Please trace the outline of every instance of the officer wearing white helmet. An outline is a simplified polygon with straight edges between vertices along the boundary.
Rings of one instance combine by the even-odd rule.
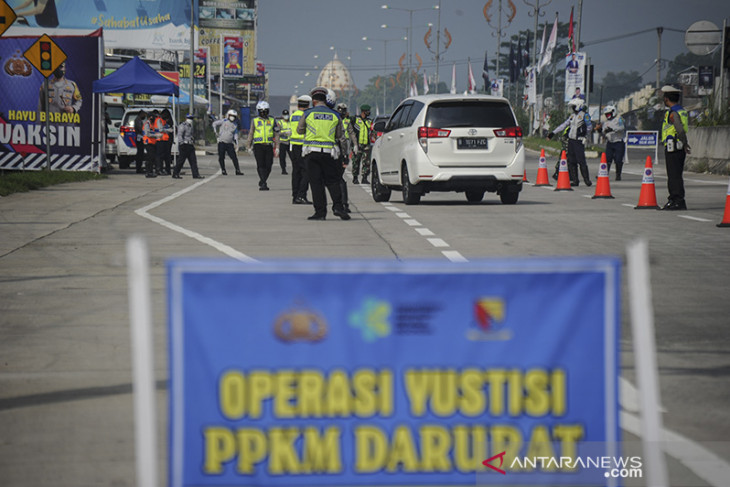
[[[585,158],[585,141],[590,135],[592,128],[591,118],[585,111],[585,102],[580,98],[572,98],[568,104],[573,112],[565,121],[548,134],[547,138],[551,139],[555,134],[560,133],[567,127],[569,128],[568,133],[568,147],[567,160],[571,183],[571,186],[579,186],[578,171],[578,167],[580,167],[580,171],[587,186],[592,186]]]
[[[610,172],[612,162],[616,163],[615,171],[616,175],[615,177],[616,181],[620,181],[621,177],[625,147],[624,136],[625,138],[625,123],[623,117],[619,116],[617,108],[612,105],[607,105],[603,111],[607,121],[596,125],[596,130],[600,130],[606,138],[607,142],[605,152],[608,170]]]
[[[265,191],[269,190],[267,183],[273,164],[274,157],[278,155],[279,133],[280,127],[274,118],[269,115],[270,105],[265,101],[259,101],[256,106],[258,114],[252,121],[247,141],[248,148],[252,149],[256,162],[259,179],[259,191]]]
[[[297,132],[297,128],[304,111],[310,107],[312,99],[309,95],[303,95],[298,97],[297,102],[297,110],[292,113],[290,117],[291,127],[291,132],[290,147],[292,163],[292,204],[312,204],[307,198],[307,193],[309,185],[309,181],[302,155],[302,150],[305,137]]]
[[[339,155],[344,138],[344,132],[339,114],[327,106],[328,90],[322,87],[316,87],[310,92],[313,102],[313,107],[305,111],[297,126],[297,132],[304,137],[303,155],[310,181],[314,211],[308,220],[324,220],[327,213],[327,203],[325,187],[329,193],[332,201],[332,213],[343,220],[349,220],[350,216],[343,206],[338,165]]]
[[[661,210],[687,210],[683,180],[683,173],[686,155],[691,153],[687,138],[688,126],[688,112],[679,104],[681,91],[675,87],[667,85],[661,88],[664,104],[668,109],[664,117],[661,136],[665,151],[665,159],[667,175],[668,201]]]
[[[218,146],[218,159],[222,175],[227,175],[225,167],[225,155],[228,154],[232,161],[234,166],[236,175],[244,175],[240,169],[236,152],[238,129],[238,119],[237,112],[231,109],[226,113],[226,118],[214,121],[212,125],[217,136]]]

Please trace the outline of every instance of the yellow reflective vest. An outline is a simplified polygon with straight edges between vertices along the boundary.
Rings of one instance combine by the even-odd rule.
[[[303,145],[304,141],[304,136],[296,131],[300,120],[304,112],[301,110],[297,110],[291,114],[290,119],[291,136],[290,141],[291,145]]]
[[[339,114],[329,108],[321,106],[317,106],[307,110],[303,115],[306,121],[306,132],[304,135],[304,145],[311,147],[328,148],[333,148],[335,144],[336,132],[337,127],[340,122]]]
[[[674,112],[674,116],[679,116],[680,120],[686,134],[688,131],[688,114],[684,108],[677,104],[667,111],[665,115],[662,127],[662,140],[665,146],[667,145],[667,139],[671,137],[672,138],[677,139],[677,132],[673,123],[669,119],[671,113]]]
[[[271,117],[264,119],[260,117],[255,117],[253,121],[253,128],[254,132],[253,141],[254,144],[271,144],[274,139],[274,127],[276,123],[275,119]]]
[[[280,143],[288,144],[290,140],[292,132],[292,126],[290,120],[281,119],[278,120],[280,127],[279,139]]]
[[[358,136],[357,140],[359,145],[368,145],[370,141],[370,131],[372,128],[372,121],[369,119],[364,119],[361,117],[357,117],[355,121],[355,128],[358,132]]]

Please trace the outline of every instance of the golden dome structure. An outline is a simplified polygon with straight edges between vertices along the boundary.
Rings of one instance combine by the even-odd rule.
[[[318,76],[316,86],[322,86],[333,90],[337,93],[353,91],[355,87],[352,77],[348,69],[338,58],[336,52],[333,59],[327,63]]]

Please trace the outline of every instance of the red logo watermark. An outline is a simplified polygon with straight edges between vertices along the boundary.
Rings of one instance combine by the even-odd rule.
[[[507,453],[504,451],[487,459],[482,462],[483,465],[492,469],[504,475],[506,475],[505,471],[501,469],[504,461],[504,455]],[[498,457],[500,462],[499,468],[490,463]]]

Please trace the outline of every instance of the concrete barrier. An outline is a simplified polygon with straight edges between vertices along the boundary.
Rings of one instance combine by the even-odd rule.
[[[706,172],[717,174],[730,175],[730,126],[715,126],[711,127],[690,127],[688,134],[688,139],[691,151],[686,160],[686,170],[694,172]]]

